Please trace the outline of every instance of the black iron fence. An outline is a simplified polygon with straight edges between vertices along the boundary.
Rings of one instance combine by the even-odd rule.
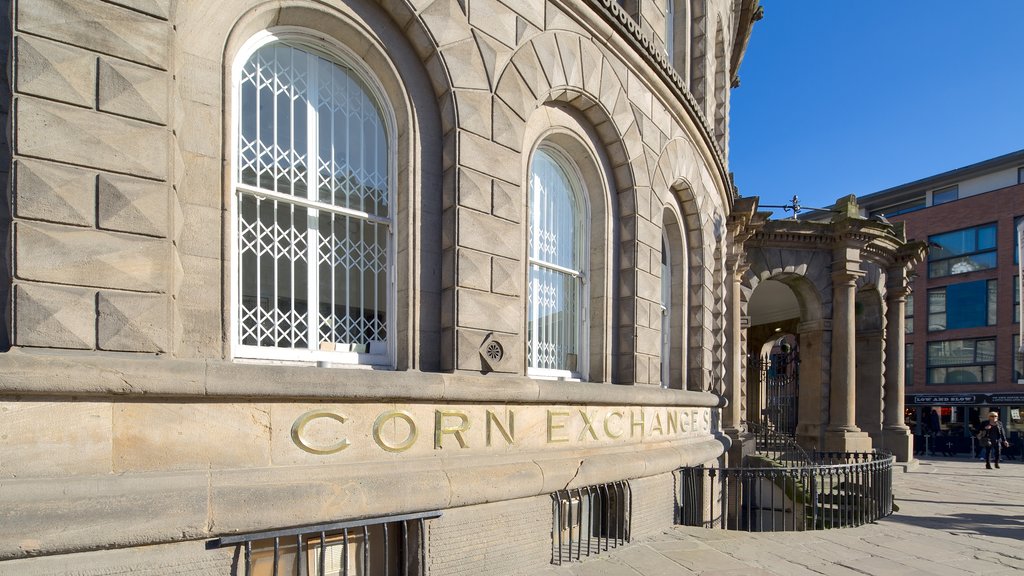
[[[622,545],[629,541],[632,496],[630,486],[626,480],[611,483],[559,491],[553,494],[552,563],[557,565],[578,560]]]
[[[780,465],[767,458],[752,458],[755,467],[733,468],[707,467],[688,467],[679,470],[679,522],[684,525],[747,531],[799,531],[858,526],[889,515],[893,510],[892,484],[894,456],[884,453],[817,452],[811,455],[813,461],[797,466]]]
[[[748,381],[753,383],[759,388],[753,397],[759,405],[761,422],[763,426],[789,436],[795,436],[798,419],[799,377],[799,355],[794,351],[783,353],[771,354],[760,357],[748,358]]]
[[[784,465],[799,466],[808,464],[815,461],[813,456],[797,443],[794,437],[780,432],[767,426],[752,422],[745,422],[746,427],[754,437],[756,452]]]
[[[401,515],[334,523],[223,537],[209,542],[206,546],[211,549],[237,545],[243,553],[239,563],[243,571],[235,571],[246,576],[353,576],[370,574],[389,576],[422,576],[426,566],[425,523],[427,519],[440,517],[440,510],[422,513]]]

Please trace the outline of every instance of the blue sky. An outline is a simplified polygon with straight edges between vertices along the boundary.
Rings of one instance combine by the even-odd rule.
[[[824,206],[847,194],[867,194],[1024,148],[1024,0],[847,0],[762,0],[766,17],[756,24],[740,70],[741,87],[732,90],[730,164],[742,196],[759,196],[762,204],[787,204],[796,193],[804,206]]]

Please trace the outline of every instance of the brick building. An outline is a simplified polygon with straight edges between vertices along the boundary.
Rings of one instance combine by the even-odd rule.
[[[1019,260],[1016,227],[1024,215],[1024,154],[1022,150],[861,197],[859,201],[868,216],[883,216],[892,222],[905,224],[907,237],[929,242],[928,260],[918,269],[907,310],[906,327],[907,416],[918,435],[924,434],[932,409],[939,417],[943,435],[953,435],[958,452],[970,449],[969,432],[989,410],[998,410],[1011,433],[1024,432],[1024,377],[1020,352],[1020,293]]]

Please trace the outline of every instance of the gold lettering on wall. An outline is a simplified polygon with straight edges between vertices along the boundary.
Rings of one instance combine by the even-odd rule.
[[[636,420],[636,416],[637,412],[633,410],[630,411],[631,431],[631,437],[637,436],[636,429],[639,428],[641,438],[644,434],[645,428],[645,415],[642,409],[639,411],[640,417],[639,421]]]
[[[666,424],[667,428],[667,433],[670,435],[676,434],[679,430],[678,421],[678,413],[671,409],[667,411],[667,420]]]
[[[470,423],[468,415],[462,411],[448,410],[435,410],[434,449],[439,449],[443,448],[442,441],[443,435],[450,434],[455,437],[461,448],[466,449],[468,446],[462,433],[468,431],[470,427]],[[455,426],[444,426],[444,418],[455,418],[459,419],[459,424]]]
[[[319,448],[309,445],[303,436],[305,429],[309,423],[316,419],[325,418],[344,424],[347,420],[345,416],[321,410],[317,410],[308,412],[299,417],[293,424],[291,431],[291,437],[294,443],[301,449],[312,454],[323,455],[333,454],[341,451],[350,446],[350,442],[346,438],[342,438],[339,442],[322,448]]]
[[[382,412],[375,420],[372,429],[373,438],[377,445],[384,450],[390,452],[402,452],[409,449],[416,441],[418,437],[418,431],[412,416],[408,412],[396,410]],[[385,441],[381,434],[381,430],[384,424],[392,419],[399,419],[404,421],[408,425],[409,431],[406,438],[403,441],[396,444],[390,444]]]
[[[547,410],[547,443],[564,443],[569,441],[568,436],[559,437],[555,438],[554,434],[556,430],[561,430],[565,428],[565,422],[563,421],[556,423],[554,419],[556,417],[563,418],[568,417],[570,413],[566,411],[557,410],[559,411]]]
[[[584,441],[585,437],[588,432],[593,440],[599,440],[598,436],[593,426],[592,415],[588,415],[584,410],[579,410],[579,413],[583,421],[584,426],[579,435],[577,441],[580,442]]]
[[[621,426],[617,426],[617,432],[612,432],[612,431],[609,425],[612,418],[614,416],[621,422],[624,414],[620,411],[613,411],[606,415],[604,422],[604,429],[609,438],[615,439],[621,437],[623,433]]]
[[[510,408],[507,412],[508,414],[507,427],[502,424],[495,413],[489,410],[486,411],[486,446],[490,447],[492,444],[492,424],[500,433],[504,438],[508,446],[514,443],[515,430],[514,432],[514,413]]]
[[[654,435],[657,431],[658,434],[664,434],[664,431],[662,423],[661,414],[656,412],[654,416],[654,420],[652,426],[650,430],[650,435]]]

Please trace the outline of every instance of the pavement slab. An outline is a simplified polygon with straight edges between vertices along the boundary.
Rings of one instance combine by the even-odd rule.
[[[983,464],[971,459],[928,457],[894,476],[894,493],[899,511],[874,523],[854,528],[799,532],[753,533],[679,526],[581,562],[549,569],[544,576],[688,576],[692,574],[703,576],[943,576],[1024,574],[1024,463],[1007,461],[999,470],[985,470]]]

